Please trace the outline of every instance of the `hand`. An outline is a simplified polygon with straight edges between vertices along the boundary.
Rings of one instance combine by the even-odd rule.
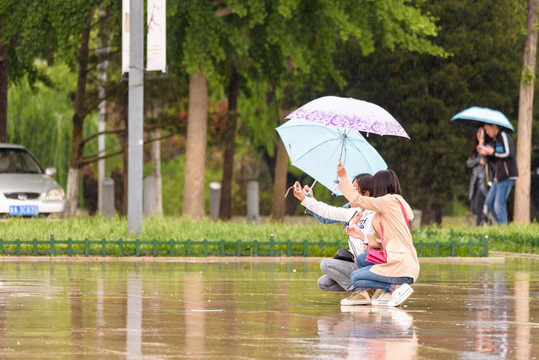
[[[494,152],[494,148],[490,145],[485,146],[477,145],[476,148],[477,152],[481,154],[482,155],[492,155]]]
[[[483,127],[480,127],[477,132],[477,139],[480,145],[483,145],[484,143],[484,138],[485,132]]]
[[[337,167],[337,176],[338,176],[342,179],[346,177],[347,177],[346,169],[344,167],[340,159],[339,159]]]
[[[362,217],[363,215],[363,213],[358,211],[353,217],[349,223],[349,225],[353,225],[357,224]]]
[[[362,241],[365,240],[365,235],[360,231],[358,227],[354,225],[351,225],[346,227],[346,231],[349,236],[354,238],[362,240]]]
[[[305,192],[303,191],[300,183],[296,181],[293,187],[293,193],[296,198],[301,201],[303,201],[305,198]]]
[[[369,237],[371,238],[368,238],[367,245],[369,248],[380,249],[382,248],[381,243],[377,242],[373,237]]]
[[[314,195],[311,188],[307,185],[306,184],[303,188],[304,191],[306,196],[308,196],[312,198],[314,198]]]

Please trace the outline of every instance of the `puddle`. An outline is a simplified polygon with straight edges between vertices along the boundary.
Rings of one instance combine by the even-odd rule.
[[[425,262],[413,295],[403,308],[384,308],[367,306],[341,307],[338,301],[346,295],[319,291],[315,282],[320,275],[318,262],[278,263],[233,262],[229,263],[87,262],[0,262],[0,357],[11,359],[35,357],[44,358],[171,359],[420,359],[531,359],[539,357],[539,259],[506,259],[506,262],[472,263]]]

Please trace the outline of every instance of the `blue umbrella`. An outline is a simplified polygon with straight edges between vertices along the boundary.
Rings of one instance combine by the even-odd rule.
[[[478,107],[474,106],[460,112],[454,116],[450,120],[458,123],[474,127],[478,127],[485,123],[498,125],[507,129],[514,133],[514,129],[513,127],[505,115],[499,111],[486,108]]]
[[[387,165],[384,160],[379,154],[365,139],[358,131],[334,127],[329,127],[309,121],[300,119],[291,119],[276,129],[280,136],[286,149],[292,165],[302,170],[310,176],[337,195],[343,195],[337,188],[335,170],[340,158],[351,177],[361,173],[373,174],[381,170],[387,169]]]

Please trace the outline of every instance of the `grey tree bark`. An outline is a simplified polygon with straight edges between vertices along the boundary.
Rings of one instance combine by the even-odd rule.
[[[286,182],[287,178],[288,160],[286,149],[280,138],[279,137],[276,147],[274,180],[273,185],[273,198],[271,210],[271,219],[277,221],[281,221],[285,215],[285,200],[284,195],[287,189]],[[283,111],[287,115],[290,111]],[[279,124],[281,124],[285,121],[280,121]]]
[[[161,165],[161,153],[160,140],[154,140],[152,143],[152,161],[153,175],[156,180],[156,207],[154,211],[154,216],[159,217],[163,216],[162,188]],[[152,132],[152,139],[159,139],[161,136],[161,129],[157,129]]]
[[[0,142],[7,142],[7,126],[8,86],[8,46],[0,42]]]
[[[533,109],[537,44],[537,30],[536,26],[538,18],[538,8],[539,0],[529,0],[528,5],[527,28],[520,85],[517,142],[517,148],[516,153],[519,175],[515,185],[514,220],[516,222],[526,224],[530,222],[530,197],[531,175],[530,171],[531,157],[532,133]]]
[[[85,103],[86,101],[86,88],[88,73],[89,49],[89,42],[91,22],[91,16],[89,16],[87,24],[83,30],[82,43],[79,50],[78,57],[78,66],[77,85],[75,93],[72,139],[72,150],[68,174],[66,195],[67,201],[64,213],[67,216],[75,216],[77,211],[80,179],[80,173],[84,146],[83,139],[83,126],[86,113]]]
[[[226,220],[230,219],[232,215],[232,187],[234,172],[235,137],[237,122],[237,103],[239,84],[239,75],[236,69],[232,68],[231,70],[229,88],[228,101],[228,111],[224,133],[224,141],[223,172],[221,186],[221,194],[219,206],[219,218]]]

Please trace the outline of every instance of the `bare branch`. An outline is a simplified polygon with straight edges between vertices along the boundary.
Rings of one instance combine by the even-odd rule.
[[[122,154],[123,154],[123,150],[120,150],[115,152],[106,154],[106,155],[99,156],[96,154],[91,155],[83,156],[81,160],[79,160],[80,168],[81,168],[87,165],[97,162],[97,161],[106,159],[115,156]]]
[[[150,143],[155,141],[159,141],[165,139],[166,139],[173,135],[174,134],[167,134],[169,135],[164,135],[156,138],[148,139],[144,141],[144,144]]]
[[[125,127],[124,129],[110,130],[108,130],[96,133],[89,136],[83,139],[82,138],[81,144],[84,144],[96,138],[101,135],[107,135],[114,134],[118,134],[126,131]]]

